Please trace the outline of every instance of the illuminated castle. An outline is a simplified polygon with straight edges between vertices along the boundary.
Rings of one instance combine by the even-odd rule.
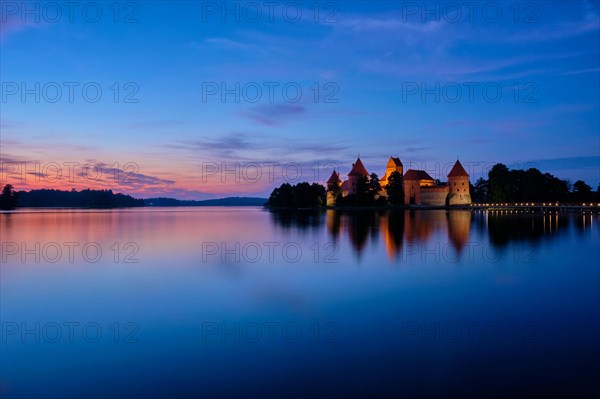
[[[390,157],[386,165],[386,171],[380,182],[382,189],[384,189],[388,182],[389,177],[395,170],[401,175],[403,175],[403,165],[398,157]]]
[[[403,165],[398,157],[390,157],[386,165],[386,170],[380,181],[382,190],[378,195],[387,196],[386,187],[389,182],[390,175],[394,172],[398,172],[403,177],[404,203],[408,205],[444,206],[449,205],[467,205],[471,203],[469,180],[469,175],[458,160],[456,162],[447,176],[448,182],[444,183],[436,182],[426,171],[410,169],[403,173]],[[328,188],[337,187],[343,196],[356,194],[358,178],[362,177],[370,180],[370,175],[359,157],[348,174],[348,179],[344,181],[341,180],[339,173],[334,170],[327,183]],[[332,206],[335,201],[335,195],[328,189],[327,206]]]

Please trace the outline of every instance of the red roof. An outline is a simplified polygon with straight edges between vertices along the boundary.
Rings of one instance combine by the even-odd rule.
[[[458,159],[447,176],[448,177],[469,177],[469,175],[459,161]]]
[[[416,170],[410,169],[405,173],[404,178],[406,180],[434,180],[428,173],[422,170]]]
[[[343,182],[341,186],[341,190],[344,191],[348,191],[348,180],[347,180]]]
[[[354,162],[352,169],[349,173],[348,176],[370,176],[359,157],[356,162],[355,164]]]
[[[331,175],[327,182],[327,184],[336,184],[341,181],[338,173],[334,170]]]
[[[401,161],[400,161],[399,157],[390,157],[390,160],[388,162],[388,166],[391,160],[395,166],[403,166]]]

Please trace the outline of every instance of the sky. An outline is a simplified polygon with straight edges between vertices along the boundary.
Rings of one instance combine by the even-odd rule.
[[[388,157],[399,156],[406,168],[422,169],[442,181],[458,157],[475,181],[499,161],[514,169],[535,167],[572,182],[583,179],[595,189],[600,182],[600,2],[596,1],[450,2],[372,1],[306,2],[84,1],[30,2],[2,0],[0,12],[0,145],[0,183],[12,183],[17,190],[36,188],[105,188],[143,198],[165,196],[183,199],[202,199],[229,196],[266,196],[281,182],[326,181],[334,167],[345,177],[359,154],[368,171],[383,175]]]

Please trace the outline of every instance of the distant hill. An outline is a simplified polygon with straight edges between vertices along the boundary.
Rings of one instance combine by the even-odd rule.
[[[251,197],[227,197],[227,198],[204,200],[200,201],[192,200],[179,200],[171,198],[150,198],[144,200],[145,205],[151,207],[165,207],[188,206],[262,206],[267,202],[267,198]]]

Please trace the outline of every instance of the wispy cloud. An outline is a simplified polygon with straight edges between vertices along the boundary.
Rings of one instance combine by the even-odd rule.
[[[132,194],[140,193],[151,188],[163,190],[167,190],[177,183],[174,179],[167,179],[153,174],[141,173],[138,165],[134,163],[118,164],[104,162],[94,159],[87,159],[81,162],[73,162],[68,160],[42,159],[3,152],[0,156],[0,179],[2,183],[9,182],[20,190],[26,190],[40,188],[69,189],[73,188],[80,189],[88,188],[97,189],[111,189]]]
[[[162,129],[175,127],[184,124],[184,121],[180,120],[173,120],[168,119],[164,120],[154,120],[134,122],[126,126],[129,128],[136,129]]]
[[[573,38],[581,35],[600,31],[600,16],[594,11],[589,9],[581,19],[573,21],[566,21],[539,27],[539,28],[531,30],[521,31],[504,37],[505,42],[520,43],[535,43],[562,40]]]
[[[471,24],[467,15],[454,24],[443,19],[439,21],[413,21],[397,14],[373,16],[347,15],[334,26],[334,31],[324,42],[332,45],[331,50],[349,62],[345,67],[353,66],[362,73],[394,79],[411,79],[416,78],[454,80],[501,81],[526,78],[557,72],[562,68],[554,61],[590,54],[589,46],[584,51],[577,46],[553,48],[543,44],[555,41],[578,38],[583,35],[597,34],[600,30],[600,19],[597,11],[587,3],[576,3],[567,16],[542,18],[536,23],[516,23],[505,18],[498,24]],[[483,48],[497,51],[482,51]],[[353,45],[345,46],[346,41]],[[341,43],[339,47],[332,46]]]
[[[406,147],[404,150],[405,152],[410,153],[420,152],[426,150],[430,148],[431,147]]]
[[[278,103],[276,104],[262,104],[245,111],[239,113],[239,115],[249,119],[260,125],[263,125],[275,127],[282,126],[299,117],[307,114],[307,108],[303,105],[296,103]]]
[[[381,32],[406,31],[425,34],[442,30],[446,23],[444,22],[432,21],[428,21],[424,23],[406,21],[400,18],[383,18],[365,17],[359,18],[342,19],[340,23],[341,28],[351,29],[357,32]]]
[[[401,78],[404,83],[409,79],[417,79],[421,78],[429,80],[443,79],[449,81],[457,80],[462,81],[470,80],[477,81],[499,81],[545,74],[548,70],[541,68],[529,68],[530,65],[576,57],[582,54],[576,53],[547,53],[543,54],[530,54],[490,60],[483,60],[459,58],[449,54],[442,54],[422,60],[417,57],[411,57],[411,62],[404,60],[394,60],[376,59],[362,60],[359,65],[360,71],[385,75],[395,78]],[[514,70],[520,68],[529,67],[524,70]],[[441,63],[444,67],[440,68]]]
[[[284,162],[295,162],[302,159],[304,155],[309,155],[310,160],[318,160],[329,154],[339,154],[347,150],[349,146],[325,141],[318,143],[311,141],[307,142],[299,139],[292,139],[282,140],[278,137],[254,132],[232,132],[227,134],[209,137],[204,137],[193,140],[186,140],[165,145],[176,150],[183,150],[193,154],[196,159],[218,162],[270,162],[275,159]]]
[[[100,162],[94,163],[95,167],[102,171],[102,174],[106,176],[110,176],[111,178],[118,177],[117,181],[120,185],[134,189],[139,188],[143,188],[149,186],[168,186],[176,183],[174,180],[166,179],[155,176],[139,173],[135,164],[131,164],[131,168],[115,168],[108,164]]]
[[[600,67],[595,67],[597,68],[592,68],[582,69],[578,70],[568,71],[561,73],[561,75],[575,75],[591,73],[596,73],[600,72]]]
[[[233,49],[247,50],[256,48],[255,46],[247,43],[245,43],[227,38],[219,37],[214,37],[212,38],[208,38],[204,40],[204,43],[207,44]]]
[[[168,145],[174,148],[181,149],[190,150],[195,153],[204,157],[211,156],[216,160],[226,160],[239,157],[243,153],[250,150],[256,149],[260,142],[260,137],[254,134],[246,134],[238,132],[235,132],[215,137],[205,137],[194,140],[187,140],[174,144]]]

